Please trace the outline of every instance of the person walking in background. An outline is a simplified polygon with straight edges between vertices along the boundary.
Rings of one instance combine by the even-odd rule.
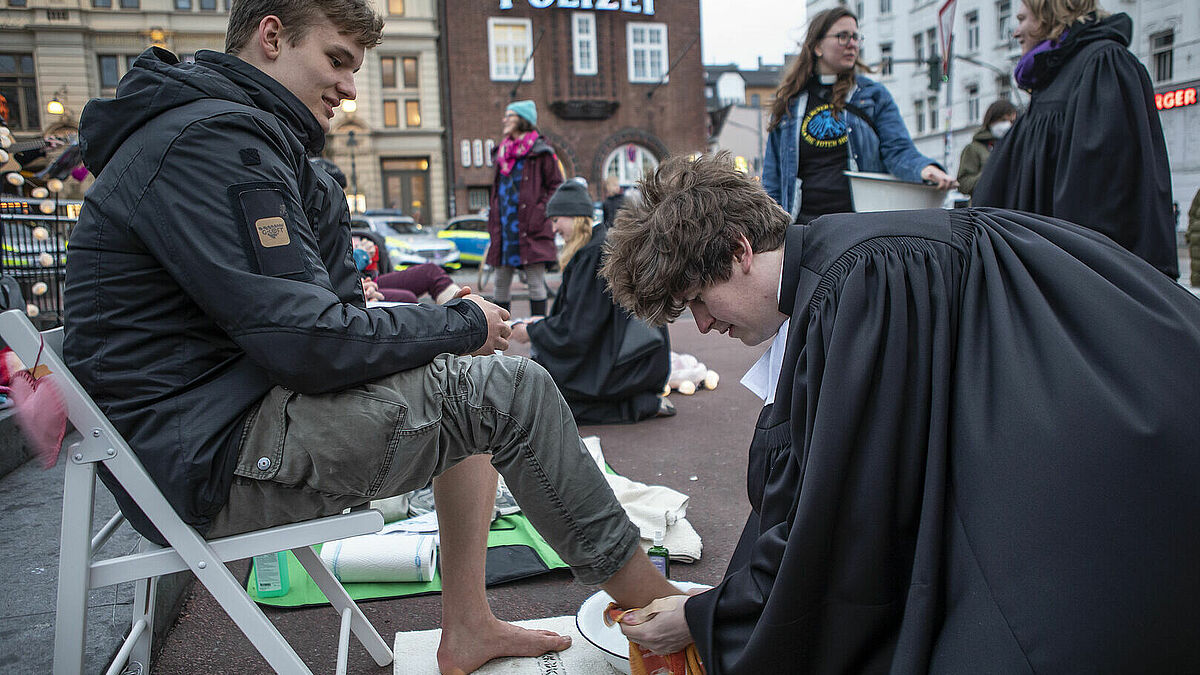
[[[1147,70],[1128,49],[1133,25],[1127,14],[1108,15],[1095,0],[1028,0],[1021,5],[1013,35],[1024,52],[1014,72],[1018,85],[1031,92],[1030,104],[988,162],[972,196],[972,205],[1011,208],[1064,219],[1096,229],[1174,279],[1178,277],[1178,260],[1171,209],[1171,184],[1165,142]]]
[[[1191,286],[1200,288],[1200,190],[1198,190],[1192,201],[1188,214],[1188,225],[1186,233],[1186,239],[1189,247],[1190,265],[1191,272],[1190,277]]]
[[[488,219],[488,228],[491,239],[485,262],[496,269],[494,299],[497,305],[509,310],[511,303],[511,285],[515,269],[523,267],[530,296],[531,314],[544,316],[547,305],[547,288],[545,282],[546,263],[554,261],[556,252],[553,229],[545,213],[546,203],[563,180],[555,152],[537,133],[537,112],[535,103],[529,99],[509,103],[502,119],[503,139],[495,153],[495,173]]]
[[[863,36],[859,33],[856,15],[841,6],[820,12],[810,21],[805,41],[776,92],[769,125],[762,183],[768,194],[792,215],[793,221],[805,223],[822,214],[853,211],[849,180],[843,171],[885,172],[909,182],[929,181],[946,190],[954,186],[954,180],[933,160],[920,154],[914,146],[896,104],[885,87],[857,73],[870,70],[860,59]]]
[[[995,146],[1011,127],[1017,116],[1017,108],[1007,99],[1000,99],[991,104],[985,113],[981,127],[974,135],[972,141],[962,150],[957,178],[959,185],[958,190],[969,197],[975,189],[984,166]]]
[[[602,203],[603,223],[611,226],[615,221],[617,213],[624,203],[624,190],[620,184],[619,179],[615,176],[610,176],[604,181],[605,197]]]
[[[629,423],[655,416],[673,416],[674,406],[661,395],[670,371],[669,338],[666,328],[652,328],[615,305],[603,279],[598,276],[609,221],[593,226],[593,206],[584,184],[570,179],[561,185],[546,207],[556,232],[562,235],[566,242],[558,260],[564,276],[550,316],[513,325],[512,341],[531,343],[532,358],[549,371],[579,424]]]

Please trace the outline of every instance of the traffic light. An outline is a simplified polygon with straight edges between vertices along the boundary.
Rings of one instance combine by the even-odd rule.
[[[941,72],[942,66],[942,58],[938,55],[933,55],[928,61],[928,73],[929,79],[928,88],[932,91],[938,91],[943,80]]]

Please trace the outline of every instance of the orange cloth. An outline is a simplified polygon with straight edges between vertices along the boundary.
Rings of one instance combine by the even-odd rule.
[[[700,659],[694,643],[687,646],[684,650],[666,655],[655,654],[630,640],[629,656],[631,675],[706,675],[706,671]],[[633,609],[625,610],[610,602],[604,613],[604,623],[610,626],[619,622],[622,617]],[[652,611],[661,598],[646,607]]]
[[[706,671],[698,655],[695,644],[688,645],[683,651],[665,655],[656,655],[634,643],[630,641],[630,669],[632,675],[705,675]]]

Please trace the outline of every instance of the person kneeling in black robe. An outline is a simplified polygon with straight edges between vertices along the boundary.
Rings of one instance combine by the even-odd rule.
[[[567,180],[558,189],[547,204],[546,213],[566,242],[558,260],[564,277],[549,316],[513,325],[512,341],[531,343],[531,356],[551,374],[579,424],[629,423],[655,416],[670,416],[675,410],[661,395],[670,371],[669,338],[666,327],[652,328],[617,306],[598,274],[608,224],[593,225],[593,207],[586,186],[576,180]]]
[[[629,639],[658,652],[674,652],[694,639],[709,674],[789,672],[921,673],[1200,672],[1200,622],[1195,621],[1200,576],[1200,458],[1194,402],[1200,399],[1200,300],[1134,255],[1089,228],[1050,218],[990,208],[830,215],[799,227],[725,156],[667,161],[642,184],[642,197],[608,234],[609,255],[603,271],[618,302],[652,323],[668,322],[688,306],[701,332],[719,331],[750,345],[773,342],[746,382],[766,400],[750,447],[748,489],[752,512],[721,584],[652,616],[633,611],[621,624]]]

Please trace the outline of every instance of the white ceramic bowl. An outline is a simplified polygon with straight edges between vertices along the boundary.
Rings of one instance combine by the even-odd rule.
[[[607,626],[603,620],[603,612],[613,599],[603,590],[589,597],[581,606],[576,616],[577,628],[583,637],[602,652],[606,660],[616,671],[629,675],[631,671],[628,657],[629,643],[617,625]],[[711,587],[707,585],[683,581],[672,581],[674,585],[684,592],[697,588],[706,589]]]
[[[931,185],[911,183],[896,178],[890,174],[846,171],[845,175],[849,177],[854,208],[856,212],[867,212],[940,208],[946,199],[947,192]]]

